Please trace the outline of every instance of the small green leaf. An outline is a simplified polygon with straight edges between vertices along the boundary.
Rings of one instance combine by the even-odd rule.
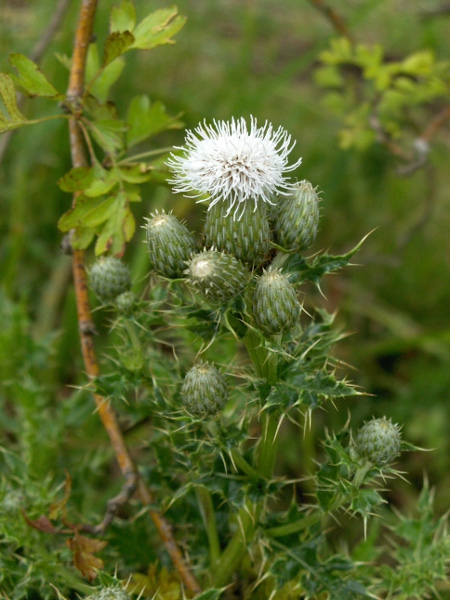
[[[176,7],[166,9],[162,9],[155,11],[138,24],[134,31],[135,42],[132,47],[138,49],[148,50],[162,44],[174,43],[171,37],[177,33],[184,25],[186,20],[185,17],[178,16],[178,12]]]
[[[99,165],[95,165],[93,168],[94,179],[90,185],[85,188],[85,195],[89,197],[97,197],[105,194],[111,191],[114,186],[116,185],[120,178],[120,173],[117,169],[105,170]]]
[[[71,245],[73,249],[86,249],[91,243],[94,237],[95,233],[95,229],[80,227],[73,230],[71,237]]]
[[[73,193],[83,191],[89,187],[95,179],[95,175],[92,168],[88,167],[77,167],[72,169],[61,178],[57,182],[61,190],[66,192]]]
[[[135,41],[134,35],[129,31],[122,32],[114,32],[109,35],[105,43],[104,50],[104,55],[103,66],[107,66],[109,64],[122,54],[132,47]]]
[[[110,23],[110,32],[122,32],[126,31],[133,32],[136,22],[136,12],[133,3],[129,0],[122,0],[119,6],[113,6],[111,10]]]
[[[101,102],[105,102],[107,99],[112,86],[119,78],[125,66],[125,61],[123,58],[119,57],[109,64],[108,66],[104,67],[91,88],[92,94],[98,98]]]
[[[31,96],[38,96],[49,97],[60,101],[64,96],[58,92],[41,71],[37,65],[23,54],[12,53],[9,58],[12,65],[17,69],[19,76],[14,78],[17,83]]]
[[[182,123],[176,117],[172,117],[167,114],[164,105],[159,101],[151,104],[149,97],[146,95],[141,95],[133,98],[130,104],[127,117],[129,128],[127,134],[127,144],[129,148],[143,140],[164,130],[182,127]]]
[[[0,73],[0,94],[7,113],[7,115],[3,115],[0,110],[0,131],[4,131],[18,127],[26,122],[26,119],[19,110],[17,105],[16,92],[12,79],[7,75],[3,73]]]
[[[106,120],[91,122],[92,135],[99,145],[108,153],[113,154],[118,150],[122,149],[123,145],[124,133],[126,129],[124,123],[121,121],[113,119],[106,119]]]
[[[145,163],[141,163],[143,164],[128,166],[121,166],[119,169],[120,174],[120,178],[124,181],[128,183],[134,183],[136,184],[146,182],[152,178],[152,174]]]
[[[113,204],[111,208],[110,216],[106,222],[98,238],[95,248],[95,254],[100,255],[108,251],[115,255],[122,255],[126,242],[130,240],[135,230],[135,221],[129,207],[126,195],[120,191],[116,196]]]
[[[101,198],[89,199],[81,195],[77,200],[76,205],[68,211],[62,215],[58,223],[59,229],[64,232],[68,231],[74,228],[83,227],[95,227],[107,220],[113,207],[115,198],[111,197],[107,199]]]

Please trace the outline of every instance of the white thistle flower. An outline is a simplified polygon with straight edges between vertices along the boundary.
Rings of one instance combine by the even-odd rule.
[[[283,175],[297,168],[301,163],[301,158],[294,164],[288,167],[288,156],[295,144],[285,129],[280,127],[275,131],[272,125],[266,121],[263,127],[258,128],[256,118],[251,117],[250,130],[244,118],[229,121],[214,121],[212,126],[204,122],[192,131],[186,133],[186,146],[176,148],[185,151],[183,156],[172,155],[167,164],[175,175],[169,182],[174,185],[173,192],[190,193],[191,197],[208,196],[198,201],[211,200],[209,208],[220,202],[226,202],[228,206],[227,215],[234,209],[234,217],[240,211],[239,220],[248,200],[253,201],[255,211],[259,201],[274,204],[272,199],[275,193],[287,195],[293,192],[295,184]]]

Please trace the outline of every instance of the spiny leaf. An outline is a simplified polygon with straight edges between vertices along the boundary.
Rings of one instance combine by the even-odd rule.
[[[162,44],[174,43],[171,37],[177,33],[184,25],[186,20],[185,17],[177,16],[178,12],[176,7],[165,9],[161,9],[154,12],[141,21],[134,30],[135,41],[132,47],[138,49],[148,50]]]
[[[283,270],[287,273],[291,273],[290,282],[301,283],[305,281],[311,281],[319,286],[320,280],[324,275],[338,270],[349,264],[350,260],[360,249],[367,238],[372,232],[370,232],[351,250],[343,255],[329,255],[325,253],[314,257],[310,265],[299,253],[292,254],[286,261],[283,266]]]
[[[9,58],[12,65],[17,69],[19,76],[14,78],[17,83],[31,96],[39,96],[52,98],[56,100],[61,100],[65,97],[57,91],[38,67],[38,65],[24,55],[17,53],[12,53]]]

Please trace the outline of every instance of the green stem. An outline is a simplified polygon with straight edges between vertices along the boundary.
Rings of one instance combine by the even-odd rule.
[[[221,553],[220,545],[215,516],[214,508],[210,492],[207,489],[200,487],[196,491],[201,513],[208,539],[209,547],[210,563],[212,568],[216,565]]]
[[[262,478],[269,479],[273,476],[278,445],[277,435],[278,427],[278,414],[270,414],[266,411],[264,411],[261,416],[262,426],[262,437],[260,443],[258,467],[257,471]]]
[[[253,482],[253,483],[257,483],[261,481],[261,477],[255,469],[235,450],[231,450],[230,454],[233,462],[240,470],[248,476],[249,480]]]
[[[295,533],[297,533],[305,529],[322,520],[323,516],[320,512],[316,512],[309,515],[304,516],[301,520],[295,522],[280,526],[269,528],[264,531],[265,535],[272,537],[280,537],[289,535]]]
[[[246,507],[242,507],[239,512],[238,517],[239,528],[225,550],[222,554],[213,572],[213,581],[215,587],[221,587],[227,584],[230,578],[240,563],[249,543],[252,541],[256,531],[257,513],[256,506],[249,502]]]

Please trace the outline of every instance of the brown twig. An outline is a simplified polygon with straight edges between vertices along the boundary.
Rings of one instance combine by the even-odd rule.
[[[86,57],[93,30],[93,26],[97,4],[97,0],[83,0],[75,37],[75,44],[67,94],[67,102],[72,112],[72,117],[69,122],[69,128],[72,163],[75,168],[87,165],[83,136],[78,123],[82,112],[81,100],[83,96]],[[99,368],[93,341],[94,327],[91,316],[84,256],[84,250],[73,250],[73,272],[82,352],[86,373],[91,380],[99,375]],[[121,470],[128,484],[133,480],[137,486],[137,492],[144,505],[154,504],[153,496],[138,473],[117,421],[116,415],[108,400],[94,393],[94,398],[100,418],[108,434]],[[189,569],[173,536],[171,527],[159,511],[149,508],[149,513],[173,562],[183,582],[190,591],[197,593],[201,588]]]
[[[61,24],[65,16],[71,0],[60,0],[55,9],[51,20],[42,38],[38,41],[30,55],[31,60],[38,64],[39,63],[47,48],[58,31]],[[16,130],[10,130],[4,133],[0,141],[0,165],[2,162],[5,154],[9,145],[10,141]],[[26,98],[23,94],[19,94],[17,103],[19,109],[22,109]]]
[[[326,17],[331,23],[336,31],[340,34],[348,39],[353,42],[353,37],[348,28],[343,17],[332,8],[330,7],[321,0],[309,0],[310,4],[311,4],[326,16]]]

